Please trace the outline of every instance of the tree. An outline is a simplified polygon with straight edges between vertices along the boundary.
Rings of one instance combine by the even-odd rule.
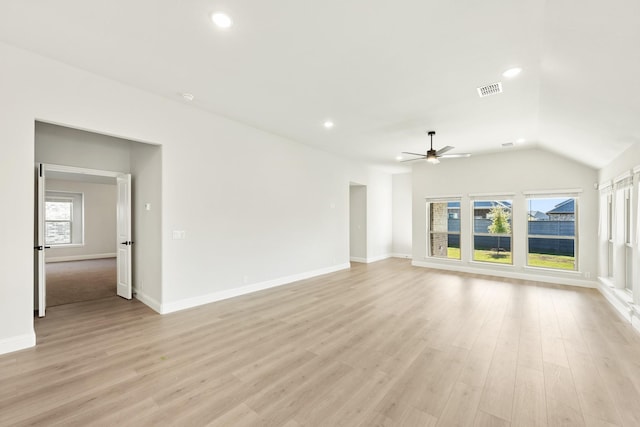
[[[511,227],[509,222],[510,216],[510,212],[504,208],[500,205],[496,205],[491,208],[490,214],[492,222],[488,227],[488,232],[492,234],[497,234],[498,242],[498,246],[496,249],[496,256],[498,256],[500,251],[500,235],[505,234],[511,234]]]

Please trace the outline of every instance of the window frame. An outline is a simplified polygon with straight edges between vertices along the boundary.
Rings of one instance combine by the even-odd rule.
[[[471,232],[471,256],[470,261],[495,266],[499,266],[514,267],[514,194],[496,194],[494,195],[471,196],[470,204]],[[488,232],[476,232],[475,220],[476,206],[475,207],[476,202],[510,202],[510,218],[509,222],[511,229],[511,234],[496,234]],[[510,249],[509,253],[511,258],[510,262],[503,262],[479,260],[475,258],[476,246],[475,248],[476,236],[499,237],[508,237],[510,240]]]
[[[579,198],[577,194],[557,193],[558,194],[541,195],[531,194],[525,195],[525,201],[527,205],[527,216],[528,212],[529,200],[534,199],[574,199],[574,236],[552,236],[553,239],[564,240],[573,240],[574,244],[574,269],[565,269],[559,268],[538,266],[529,264],[529,242],[531,238],[546,239],[550,239],[550,235],[529,234],[529,220],[527,220],[526,235],[526,251],[525,256],[526,262],[525,264],[527,268],[531,268],[556,271],[559,272],[579,272],[579,258],[578,253],[579,243]]]
[[[84,193],[80,192],[75,192],[55,190],[47,190],[45,193],[45,231],[47,223],[70,223],[70,243],[51,243],[45,241],[47,246],[64,248],[75,247],[80,247],[84,246]],[[71,202],[71,220],[49,220],[46,216],[46,202]]]

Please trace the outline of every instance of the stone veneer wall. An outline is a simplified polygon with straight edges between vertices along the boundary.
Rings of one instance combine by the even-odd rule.
[[[434,202],[430,204],[430,252],[431,256],[440,257],[448,257],[448,206],[447,202]]]

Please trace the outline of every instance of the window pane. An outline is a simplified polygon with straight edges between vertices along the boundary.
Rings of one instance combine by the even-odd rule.
[[[511,240],[511,236],[488,236],[474,236],[474,249],[473,260],[476,261],[512,264]]]
[[[46,220],[53,221],[70,221],[72,218],[72,201],[47,201],[45,204],[45,216]]]
[[[575,243],[574,239],[533,238],[529,238],[529,244],[528,265],[539,267],[560,269],[575,270]]]
[[[45,222],[45,244],[71,244],[71,222]]]
[[[431,255],[435,257],[458,259],[460,259],[460,243],[459,234],[437,233],[431,233]]]
[[[434,257],[460,259],[460,202],[456,201],[445,202],[435,202],[429,203],[429,234],[430,254]]]
[[[474,242],[473,260],[477,261],[510,264],[512,263],[511,241],[512,227],[512,202],[509,200],[487,200],[485,201],[474,201],[473,205],[474,223]]]
[[[528,265],[538,267],[571,270],[575,270],[575,242],[576,230],[575,226],[576,208],[576,198],[533,198],[527,200],[528,206],[528,236],[536,236],[528,238]]]

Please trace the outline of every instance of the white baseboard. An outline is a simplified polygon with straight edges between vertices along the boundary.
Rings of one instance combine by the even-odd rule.
[[[161,303],[143,292],[141,292],[134,288],[133,291],[135,295],[134,297],[158,313],[162,313],[161,309]]]
[[[631,322],[633,327],[640,332],[640,307],[635,306],[634,308],[632,317]]]
[[[379,261],[393,257],[393,255],[389,254],[384,254],[386,255],[381,255],[374,257],[363,258],[361,257],[350,257],[350,261],[354,262],[363,263],[371,263]]]
[[[410,254],[395,253],[391,254],[391,257],[397,258],[410,259],[412,258],[412,255]]]
[[[632,296],[626,295],[624,291],[617,289],[605,278],[599,278],[598,286],[597,287],[600,292],[611,305],[620,313],[623,318],[631,323],[634,328],[640,331],[640,307],[633,304]]]
[[[4,354],[28,348],[35,346],[36,342],[35,331],[30,333],[16,336],[3,339],[0,340],[0,354]]]
[[[86,260],[108,258],[114,258],[117,256],[116,253],[106,253],[102,254],[80,255],[57,257],[46,257],[46,263],[51,263],[73,261]]]
[[[477,274],[488,276],[493,276],[541,282],[555,284],[583,287],[592,288],[596,288],[598,285],[596,281],[587,280],[576,278],[548,276],[531,273],[525,273],[513,271],[494,269],[479,268],[471,266],[454,264],[450,265],[429,263],[431,262],[413,260],[411,265],[415,266],[441,270]]]
[[[188,298],[172,302],[166,303],[160,305],[160,313],[165,314],[198,306],[251,293],[283,285],[302,280],[350,268],[350,263],[345,263],[325,268],[283,277],[253,284],[246,286],[216,292],[196,297]]]
[[[367,259],[367,263],[370,263],[379,261],[390,258],[393,256],[390,254],[382,254],[384,255],[380,255],[373,257],[368,257]]]

